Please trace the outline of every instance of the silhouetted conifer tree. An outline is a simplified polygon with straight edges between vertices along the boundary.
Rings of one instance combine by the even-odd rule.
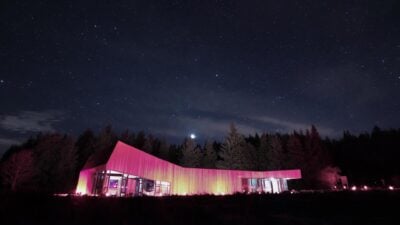
[[[266,157],[268,161],[267,166],[267,170],[278,170],[283,169],[284,158],[284,154],[282,144],[280,139],[278,135],[269,135],[267,141],[268,147],[269,145],[268,150],[266,156]]]
[[[87,129],[89,130],[84,131],[78,138],[75,144],[77,155],[77,172],[82,169],[82,168],[88,159],[95,151],[96,138],[94,134],[91,130]]]
[[[262,134],[260,138],[259,147],[255,149],[257,149],[257,155],[256,162],[258,170],[264,171],[268,169],[268,166],[270,162],[270,160],[268,157],[268,152],[270,151],[269,136],[269,135],[265,133],[263,134]]]
[[[40,137],[38,141],[37,145],[34,149],[35,165],[38,168],[40,176],[38,178],[37,190],[47,192],[61,192],[72,191],[74,184],[72,181],[74,173],[76,170],[76,149],[74,145],[74,140],[69,136],[58,134],[48,134]]]
[[[200,167],[202,158],[201,152],[200,150],[193,139],[185,138],[184,142],[182,146],[182,165],[186,167]]]
[[[253,164],[250,160],[250,154],[249,150],[250,145],[247,145],[243,135],[239,134],[234,124],[231,124],[229,133],[221,147],[220,152],[220,156],[223,160],[218,161],[217,168],[232,169],[247,169],[252,168]]]
[[[208,140],[207,139],[204,149],[205,149],[204,154],[203,166],[206,168],[215,168],[217,159],[217,155],[216,152],[214,148],[214,144],[212,141]]]
[[[305,158],[305,154],[304,149],[299,136],[295,131],[293,134],[289,135],[289,138],[287,144],[287,154],[286,167],[289,169],[304,169],[306,163]]]
[[[144,132],[142,131],[140,131],[136,136],[135,142],[133,146],[139,149],[142,149],[143,151],[143,147],[145,146],[146,139],[146,136]]]

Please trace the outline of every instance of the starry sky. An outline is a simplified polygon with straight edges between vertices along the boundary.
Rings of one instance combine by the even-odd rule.
[[[315,123],[322,136],[339,137],[344,130],[355,132],[369,131],[375,125],[385,128],[400,128],[400,2],[396,0],[362,1],[358,0],[339,1],[335,0],[317,1],[224,1],[220,0],[98,1],[33,1],[8,0],[0,2],[0,152],[38,132],[62,132],[77,136],[88,127],[96,131],[111,123],[116,131],[130,130],[151,133],[177,143],[193,132],[201,141],[207,138],[220,139],[226,134],[230,123],[234,121],[241,133],[268,132],[287,132],[306,128]]]

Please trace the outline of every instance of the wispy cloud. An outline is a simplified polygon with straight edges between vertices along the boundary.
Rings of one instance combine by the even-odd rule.
[[[18,132],[22,133],[31,132],[50,131],[55,131],[54,124],[61,121],[63,117],[63,113],[59,111],[51,110],[47,111],[22,111],[16,114],[12,115],[0,115],[0,127],[5,130]]]
[[[250,118],[259,123],[275,125],[281,128],[280,130],[284,132],[291,132],[295,130],[297,131],[302,130],[310,129],[310,128],[312,124],[310,123],[302,123],[289,121],[278,118],[267,116],[259,116],[255,117]],[[324,136],[332,136],[336,134],[337,132],[333,129],[327,127],[317,126],[317,128],[320,134]]]
[[[219,119],[212,119],[217,117],[211,112],[208,113],[212,116],[195,117],[185,116],[178,118],[177,129],[183,127],[195,129],[193,131],[205,134],[210,137],[221,137],[226,135],[229,130],[229,126],[233,121],[239,132],[245,135],[264,132],[280,132],[289,133],[295,131],[306,130],[311,128],[312,122],[297,122],[290,121],[280,118],[267,115],[259,116],[239,117],[231,114],[227,114],[223,116],[219,115]],[[329,127],[322,126],[318,124],[314,124],[322,136],[334,136],[339,133],[337,131]],[[180,132],[173,130],[169,130],[169,133],[176,136],[179,136]]]
[[[211,137],[218,137],[225,136],[229,130],[229,127],[232,122],[234,123],[238,130],[240,132],[244,134],[253,134],[260,131],[260,130],[252,126],[239,121],[229,120],[219,120],[208,118],[197,118],[185,117],[181,117],[178,121],[182,124],[186,124],[186,126],[190,126],[198,132],[205,134]]]
[[[154,133],[164,136],[181,139],[182,138],[189,135],[191,132],[201,135],[202,138],[212,138],[212,139],[225,137],[229,131],[230,125],[233,122],[240,133],[247,135],[256,133],[261,131],[261,130],[246,124],[240,121],[225,119],[226,120],[207,118],[209,117],[199,117],[182,116],[176,119],[175,128],[167,127],[169,128],[159,127],[155,127],[151,129],[157,131]]]
[[[167,137],[180,138],[184,137],[186,135],[181,129],[180,132],[177,128],[175,129],[171,128],[166,128],[154,127],[153,130],[154,130],[154,134],[156,134],[164,137],[167,136]]]

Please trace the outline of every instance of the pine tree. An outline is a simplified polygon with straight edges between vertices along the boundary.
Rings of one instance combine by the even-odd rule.
[[[229,133],[221,147],[220,153],[221,161],[217,163],[218,168],[229,169],[248,169],[252,168],[254,164],[250,160],[250,155],[249,146],[242,135],[238,133],[236,127],[232,124],[231,124]]]
[[[148,153],[152,153],[153,151],[154,141],[155,141],[152,135],[151,134],[147,136],[148,137],[143,136],[144,140],[144,144],[143,144],[142,148],[136,147],[139,148],[141,150],[142,150]],[[139,139],[139,134],[138,137]]]
[[[215,150],[214,147],[214,143],[209,140],[207,140],[204,148],[205,150],[203,164],[204,168],[215,168],[217,159],[217,155]]]
[[[268,153],[270,150],[269,138],[268,134],[265,133],[261,135],[258,149],[257,150],[257,159],[256,157],[257,169],[263,171],[270,169],[269,168],[269,162]]]
[[[168,143],[167,144],[166,140],[162,139],[160,141],[159,154],[158,154],[161,159],[168,160],[169,149],[170,147]]]
[[[49,192],[63,192],[73,190],[73,183],[74,173],[76,171],[76,150],[73,139],[67,135],[55,134],[48,134],[40,137],[37,146],[35,146],[33,154],[34,154],[35,167],[38,168],[40,175],[38,181],[38,187],[40,191]]]
[[[151,147],[151,151],[150,153],[155,156],[157,157],[161,157],[160,156],[161,140],[157,138],[153,138],[152,146]]]
[[[55,184],[56,191],[65,192],[69,192],[75,189],[74,183],[75,175],[76,168],[77,164],[77,154],[73,138],[69,137],[65,135],[60,145],[60,156],[59,161],[54,167],[57,171],[57,177],[54,178],[56,185]]]
[[[129,139],[130,135],[130,133],[128,129],[127,129],[121,133],[118,139],[123,142],[128,144]]]
[[[118,139],[116,134],[113,132],[112,127],[111,125],[108,125],[104,128],[103,128],[96,139],[95,150],[95,152],[102,152],[107,156],[109,155],[115,146],[116,143]]]
[[[186,138],[184,141],[182,148],[182,166],[189,167],[200,167],[201,163],[201,159],[202,159],[200,150],[197,146],[193,139]]]
[[[136,136],[136,138],[134,142],[134,145],[133,146],[139,149],[144,150],[143,148],[146,142],[146,136],[144,132],[142,131],[140,131]]]
[[[305,157],[307,162],[303,168],[304,172],[304,177],[308,185],[315,186],[313,187],[321,185],[320,175],[321,171],[330,164],[330,161],[328,153],[324,146],[322,144],[320,136],[315,126],[312,124],[311,132],[307,131],[305,139]]]
[[[295,132],[289,136],[289,139],[287,145],[287,158],[286,162],[287,166],[285,166],[289,169],[304,169],[305,165],[305,154],[303,146],[301,142],[300,138],[296,132]]]
[[[279,136],[275,135],[270,135],[268,138],[269,151],[268,149],[266,156],[268,161],[267,168],[269,170],[279,170],[283,168],[283,165],[284,157],[282,144],[280,139]]]
[[[75,146],[77,153],[77,170],[80,171],[90,156],[94,153],[96,140],[94,133],[89,129],[79,136],[75,144]]]
[[[131,131],[127,130],[123,133],[122,133],[119,139],[120,140],[125,143],[132,146],[135,146],[136,142],[136,136],[134,132],[129,132]]]
[[[182,147],[180,146],[174,145],[170,145],[168,151],[168,161],[174,163],[174,164],[178,164],[182,165],[183,164],[182,159],[183,155],[182,151]]]

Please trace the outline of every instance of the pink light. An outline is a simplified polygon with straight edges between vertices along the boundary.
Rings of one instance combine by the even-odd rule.
[[[364,190],[368,190],[368,186],[364,185],[363,188]]]
[[[345,191],[347,188],[347,186],[345,185],[342,187]]]
[[[389,186],[388,189],[390,190],[394,190],[394,187],[393,186]]]
[[[352,191],[356,191],[357,189],[357,187],[356,186],[352,186],[351,189]]]
[[[80,174],[76,192],[84,194],[91,192],[93,185],[93,175],[96,171],[103,170],[110,170],[125,174],[129,174],[148,179],[166,182],[170,183],[170,194],[175,195],[208,194],[231,194],[242,191],[242,178],[284,178],[297,179],[301,178],[300,170],[263,171],[224,170],[220,169],[213,169],[191,168],[182,167],[153,156],[121,142],[118,142],[106,164],[98,167],[80,171]]]

